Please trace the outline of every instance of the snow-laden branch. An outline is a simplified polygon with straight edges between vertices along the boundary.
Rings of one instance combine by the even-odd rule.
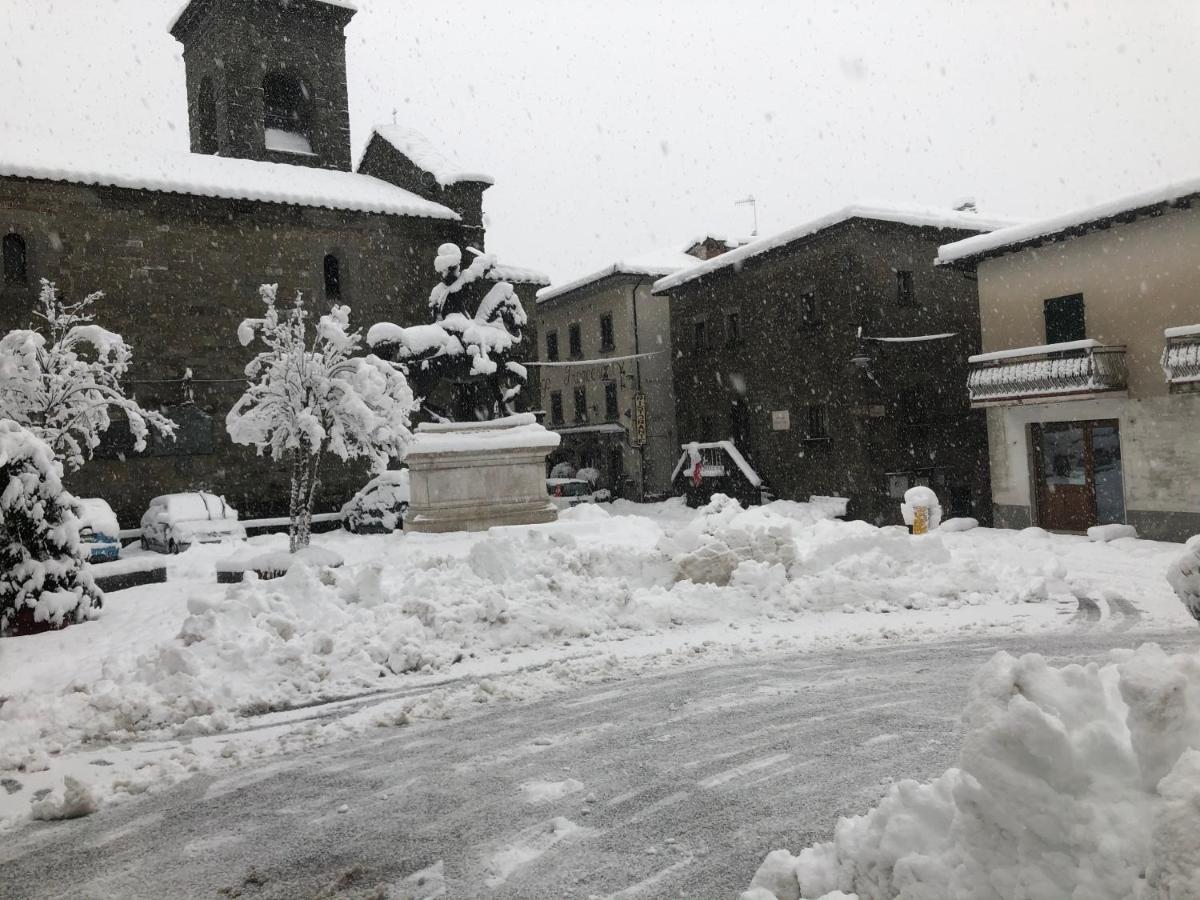
[[[174,423],[163,415],[141,408],[135,400],[126,396],[121,383],[132,361],[132,350],[121,336],[94,323],[93,305],[103,296],[99,291],[74,304],[62,301],[54,284],[43,279],[37,315],[45,323],[43,331],[26,329],[11,331],[0,339],[0,415],[26,427],[50,446],[56,457],[72,470],[80,468],[99,444],[103,434],[112,424],[111,411],[116,410],[127,419],[137,452],[144,450],[150,428],[165,436],[174,436]]]

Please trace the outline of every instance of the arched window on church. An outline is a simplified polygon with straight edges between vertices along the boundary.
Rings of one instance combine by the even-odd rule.
[[[337,256],[333,254],[329,254],[324,257],[324,282],[326,298],[330,300],[340,299],[342,294],[342,279],[340,262]]]
[[[271,151],[304,154],[312,154],[311,127],[311,91],[305,82],[297,76],[280,72],[274,72],[266,75],[263,81],[264,109],[264,125],[266,149]]]
[[[201,81],[197,98],[198,130],[198,137],[197,152],[203,154],[217,154],[219,150],[216,95],[212,77],[206,76]]]
[[[27,284],[27,252],[25,240],[18,234],[9,232],[3,239],[2,245],[3,267],[3,281],[5,285],[22,284]]]

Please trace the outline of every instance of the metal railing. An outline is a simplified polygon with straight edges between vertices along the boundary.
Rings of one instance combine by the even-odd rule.
[[[1092,340],[972,356],[969,361],[968,392],[972,406],[1011,405],[1083,397],[1127,390],[1127,372],[1124,346],[1101,346]]]
[[[1162,361],[1162,366],[1171,393],[1200,391],[1200,333],[1167,336]]]

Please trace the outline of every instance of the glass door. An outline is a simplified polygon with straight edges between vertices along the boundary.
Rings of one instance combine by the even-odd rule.
[[[1044,423],[1032,425],[1032,433],[1036,470],[1037,519],[1040,526],[1050,530],[1082,532],[1093,525],[1124,521],[1125,515],[1118,421],[1114,420]]]

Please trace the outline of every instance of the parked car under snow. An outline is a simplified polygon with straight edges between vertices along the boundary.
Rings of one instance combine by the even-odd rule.
[[[597,499],[593,487],[588,481],[576,478],[548,478],[546,482],[547,490],[553,504],[560,509],[564,509],[586,503],[596,503]]]
[[[89,562],[105,562],[117,559],[121,548],[119,537],[120,528],[117,518],[107,501],[97,498],[84,498],[79,500],[79,528],[80,542]]]
[[[390,533],[402,527],[410,502],[409,470],[405,468],[385,472],[371,480],[349,501],[342,508],[344,530],[357,534],[371,534]]]
[[[245,539],[245,529],[238,521],[238,512],[221,497],[205,492],[189,492],[161,496],[153,499],[141,522],[143,548],[168,553],[178,553],[197,543],[218,543],[223,541]]]

